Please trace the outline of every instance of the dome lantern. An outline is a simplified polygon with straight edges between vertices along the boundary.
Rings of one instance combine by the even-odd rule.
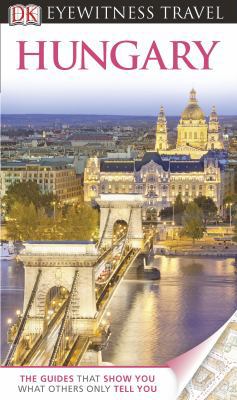
[[[184,110],[181,116],[181,119],[184,120],[196,120],[200,121],[201,120],[205,120],[205,116],[202,110],[199,106],[196,97],[196,92],[193,88],[190,93],[189,102],[187,106]]]
[[[196,92],[193,88],[190,92],[190,96],[189,101],[190,104],[197,104],[196,93]]]

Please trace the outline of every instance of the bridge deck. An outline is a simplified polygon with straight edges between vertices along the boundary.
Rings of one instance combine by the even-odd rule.
[[[104,265],[108,261],[108,257],[113,260],[114,257],[119,257],[117,264],[111,271],[111,273],[107,280],[100,287],[99,293],[96,303],[98,312],[95,319],[98,327],[98,335],[92,336],[81,335],[75,336],[75,334],[70,336],[70,345],[68,349],[61,345],[66,334],[65,326],[68,319],[70,320],[70,306],[78,272],[76,270],[71,290],[68,298],[49,324],[47,330],[41,335],[36,338],[32,348],[29,350],[21,364],[22,365],[33,365],[37,366],[52,365],[60,360],[61,365],[69,366],[80,365],[84,355],[90,346],[100,346],[105,338],[101,337],[105,334],[99,328],[103,316],[124,276],[136,258],[143,249],[129,249],[127,252],[126,243],[127,236],[123,236],[108,250],[97,260],[97,265],[101,267],[100,263],[104,261]],[[29,312],[31,306],[37,289],[37,285],[40,277],[40,271],[35,283],[29,303],[19,330],[14,341],[8,356],[6,366],[12,361],[12,355],[20,341]],[[60,354],[59,359],[57,356],[60,346]],[[150,238],[147,239],[145,243],[149,242]]]

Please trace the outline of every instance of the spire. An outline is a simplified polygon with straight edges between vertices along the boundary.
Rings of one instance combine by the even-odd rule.
[[[210,115],[209,122],[218,122],[218,117],[217,115],[215,106],[213,104],[211,113]]]
[[[190,91],[189,104],[197,104],[196,93],[196,91],[194,89],[194,88]]]
[[[158,117],[156,129],[156,145],[155,147],[156,151],[165,150],[166,150],[168,146],[167,137],[167,122],[163,105],[162,107],[161,105],[160,110]]]
[[[160,106],[160,110],[158,118],[158,123],[166,123],[166,118],[164,110],[164,107],[162,106]]]
[[[220,126],[219,124],[218,115],[217,115],[215,106],[213,106],[211,111],[209,119],[208,136],[208,144],[207,148],[212,150],[217,149],[221,149],[223,148],[223,144]]]

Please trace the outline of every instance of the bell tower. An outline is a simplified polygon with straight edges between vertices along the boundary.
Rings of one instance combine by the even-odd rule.
[[[167,122],[163,106],[162,107],[161,105],[160,110],[158,117],[156,131],[156,142],[155,149],[158,153],[159,152],[163,150],[167,150],[168,149],[167,130]]]
[[[212,150],[217,149],[221,149],[223,148],[223,144],[221,139],[220,128],[218,117],[216,111],[215,106],[213,106],[212,109],[209,119],[208,132],[208,149]]]

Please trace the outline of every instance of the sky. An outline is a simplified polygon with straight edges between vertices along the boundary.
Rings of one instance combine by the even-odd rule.
[[[187,104],[189,93],[193,86],[196,90],[199,104],[207,116],[210,112],[212,105],[216,105],[218,113],[224,115],[230,115],[237,114],[237,53],[234,44],[234,37],[237,37],[237,26],[232,24],[204,24],[162,24],[119,25],[111,24],[106,25],[98,24],[44,24],[40,27],[36,26],[9,26],[6,24],[2,26],[2,113],[15,114],[13,113],[96,114],[135,115],[157,115],[160,105],[164,106],[167,115],[179,115]],[[95,51],[99,40],[108,40],[114,43],[121,40],[136,40],[139,45],[139,54],[146,54],[153,39],[157,42],[165,61],[169,64],[172,57],[170,40],[185,40],[189,41],[202,40],[207,47],[214,40],[221,41],[212,53],[211,62],[212,71],[203,70],[195,71],[185,68],[179,71],[161,71],[154,62],[150,64],[151,70],[121,71],[111,66],[105,71],[100,68],[91,59],[89,71],[81,71],[76,68],[69,71],[61,71],[54,68],[52,64],[51,44],[47,42],[45,57],[49,70],[41,71],[33,70],[34,64],[33,59],[28,62],[30,69],[26,71],[18,70],[18,40],[28,40],[33,42],[29,45],[32,50],[36,40],[60,40],[65,42],[64,59],[70,59],[70,52],[66,42],[71,40],[86,41]],[[125,52],[119,55],[125,58],[130,54]],[[198,60],[198,55],[194,50],[193,57]]]

